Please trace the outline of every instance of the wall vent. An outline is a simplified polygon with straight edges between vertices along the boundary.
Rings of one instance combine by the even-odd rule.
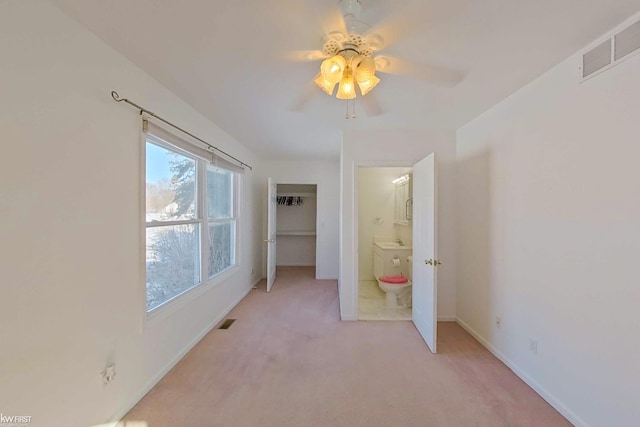
[[[612,62],[611,55],[612,57],[611,40],[609,39],[583,55],[583,78],[587,77],[609,65]]]
[[[640,20],[614,36],[615,54],[615,59],[616,61],[624,57],[640,48]]]
[[[583,54],[582,61],[582,78],[585,79],[614,66],[626,59],[630,54],[640,52],[640,21],[638,21],[615,34],[602,43]]]
[[[223,330],[229,329],[230,326],[234,323],[236,319],[226,319],[219,327],[218,329],[225,329]]]

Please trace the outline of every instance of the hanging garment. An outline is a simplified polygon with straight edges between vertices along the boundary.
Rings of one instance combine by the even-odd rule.
[[[300,196],[277,196],[276,199],[278,205],[289,206],[302,206],[304,203],[304,197]]]

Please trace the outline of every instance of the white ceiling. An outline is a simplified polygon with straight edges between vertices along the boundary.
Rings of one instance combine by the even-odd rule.
[[[382,82],[372,92],[383,109],[379,115],[367,116],[357,104],[358,119],[345,121],[345,103],[325,94],[311,83],[319,68],[319,62],[292,62],[286,52],[320,49],[323,33],[336,28],[339,14],[336,0],[109,0],[51,0],[57,5],[241,142],[265,157],[287,159],[338,158],[342,129],[423,129],[454,130],[621,22],[640,9],[639,0],[362,0],[362,19],[373,26],[373,31],[384,35],[385,47],[379,53],[458,71],[465,76],[455,87],[443,87],[405,77],[379,73]],[[162,106],[147,106],[161,115]],[[307,95],[308,101],[296,108]]]

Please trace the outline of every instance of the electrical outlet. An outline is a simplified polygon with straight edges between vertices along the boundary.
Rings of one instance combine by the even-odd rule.
[[[538,351],[538,345],[537,340],[530,338],[529,341],[529,348],[531,352],[535,355],[537,355]]]
[[[103,386],[105,386],[115,379],[116,374],[115,365],[116,364],[111,364],[106,367],[104,371],[101,372]]]
[[[495,320],[496,326],[497,328],[501,328],[502,322],[502,321],[501,317],[497,316],[496,316]]]

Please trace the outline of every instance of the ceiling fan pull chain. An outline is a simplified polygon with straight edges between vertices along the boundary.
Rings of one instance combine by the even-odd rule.
[[[356,102],[355,99],[351,100],[346,100],[346,110],[345,119],[354,119],[356,118],[355,105]],[[349,102],[351,101],[352,103],[352,109],[350,114],[349,110]]]

